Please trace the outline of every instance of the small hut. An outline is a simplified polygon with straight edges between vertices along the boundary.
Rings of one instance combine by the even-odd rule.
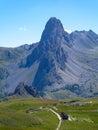
[[[66,113],[62,112],[61,111],[60,117],[61,115],[62,120],[68,120],[68,115]]]

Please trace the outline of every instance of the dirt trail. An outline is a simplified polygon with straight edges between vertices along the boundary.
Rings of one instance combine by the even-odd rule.
[[[50,108],[49,110],[55,114],[59,120],[58,126],[57,126],[56,130],[59,130],[61,125],[62,120],[59,114],[52,109]]]

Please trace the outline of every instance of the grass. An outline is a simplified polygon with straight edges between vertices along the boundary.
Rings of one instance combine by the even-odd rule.
[[[97,125],[83,121],[82,122],[78,121],[70,122],[67,121],[66,123],[64,122],[63,122],[60,130],[98,130],[98,125]]]
[[[26,113],[26,110],[29,109],[35,110],[36,109],[40,107],[40,106],[45,107],[49,105],[54,104],[54,101],[49,100],[48,102],[48,100],[34,99],[23,99],[21,100],[14,100],[6,102],[4,102],[0,103],[0,122],[1,122],[0,126],[0,130],[7,130],[12,129],[10,130],[14,129],[19,130],[17,129],[26,130],[24,129],[28,130],[32,128],[32,130],[35,129],[33,130],[37,129],[36,130],[40,128],[40,130],[47,130],[53,128],[51,129],[55,129],[58,122],[58,120],[56,116],[52,113],[45,110],[42,110],[38,112],[30,113]],[[51,128],[49,128],[49,124],[51,124]],[[52,118],[53,119],[55,123],[52,122]]]
[[[91,130],[98,130],[98,98],[93,98],[91,99],[80,99],[75,102],[77,102],[76,104],[72,104],[70,103],[71,101],[75,101],[77,99],[72,100],[74,99],[69,99],[65,102],[67,102],[67,106],[63,105],[58,105],[58,112],[61,113],[59,112],[63,111],[67,113],[74,119],[76,120],[70,121],[65,121],[67,122],[63,121],[61,127],[61,129],[59,130],[88,130],[86,129]],[[83,104],[79,106],[78,106],[79,104]],[[69,105],[68,103],[69,102]]]
[[[60,114],[62,112],[64,112],[68,114],[72,119],[72,121],[62,121],[62,123],[60,129],[61,130],[98,130],[98,98],[84,99],[79,98],[77,99],[68,99],[60,101],[43,99],[17,99],[11,100],[4,102],[0,102],[0,130],[55,130],[59,122],[56,115],[44,108],[53,108],[51,109],[53,109]],[[32,111],[28,113],[26,111],[30,109]],[[41,107],[44,109],[39,110],[40,107]]]

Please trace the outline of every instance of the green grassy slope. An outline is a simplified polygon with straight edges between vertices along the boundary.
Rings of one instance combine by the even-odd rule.
[[[61,105],[60,104],[58,108],[59,110],[60,111],[65,111],[72,119],[72,121],[65,121],[67,122],[63,121],[61,127],[61,129],[59,130],[98,130],[98,98],[93,98],[89,99],[82,99],[76,100],[78,99],[72,100],[72,99],[68,101],[67,106]],[[75,102],[73,101],[78,100]]]
[[[71,120],[72,121],[62,121],[61,126],[59,130],[98,130],[98,98],[92,98],[90,99],[68,99],[60,101],[47,100],[41,99],[19,99],[11,100],[4,102],[0,102],[0,130],[56,130],[59,121],[57,117],[57,116],[50,111],[45,108],[51,108],[58,113],[64,112],[68,114],[70,116]]]
[[[54,114],[47,110],[42,110],[38,111],[36,110],[40,107],[44,107],[44,108],[49,106],[55,103],[54,102],[54,101],[43,100],[39,99],[25,99],[21,100],[16,100],[5,102],[0,103],[0,130],[14,130],[12,129],[19,130],[26,130],[24,129],[29,130],[48,130],[55,129],[58,123],[58,119],[57,118]],[[32,109],[32,111],[31,113],[25,112],[30,109],[31,109]],[[51,124],[51,128],[50,126]]]

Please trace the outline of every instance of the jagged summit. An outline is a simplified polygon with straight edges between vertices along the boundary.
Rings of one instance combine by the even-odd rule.
[[[63,33],[64,35],[64,29],[62,24],[60,20],[54,17],[51,17],[46,24],[45,28],[42,34],[41,41],[46,40],[53,37],[61,37],[62,35]]]
[[[58,75],[57,68],[61,69],[59,70],[63,70],[65,69],[65,65],[67,57],[67,51],[61,46],[67,46],[67,44],[70,44],[65,40],[68,39],[68,38],[64,31],[63,26],[59,20],[55,18],[50,18],[46,25],[44,30],[42,36],[41,40],[38,45],[31,54],[27,57],[26,66],[26,67],[30,67],[31,66],[36,62],[38,62],[39,66],[38,67],[37,72],[35,76],[32,84],[37,87],[39,91],[40,90],[45,89],[43,88],[49,85],[49,84],[53,84],[55,81],[57,82],[60,82],[60,80],[62,79],[58,78],[58,81],[57,81],[57,77],[59,77],[59,73]],[[54,76],[56,80],[54,81]],[[53,78],[50,78],[50,76],[53,77]],[[42,77],[43,74],[43,79]],[[47,76],[47,80],[46,78]]]
[[[62,24],[60,20],[54,17],[53,17],[48,20],[48,21],[42,34],[41,40],[36,44],[35,44],[28,46],[23,46],[13,49],[6,49],[0,48],[0,59],[1,63],[0,70],[0,84],[1,86],[0,91],[1,95],[3,91],[5,93],[13,92],[15,91],[13,90],[18,90],[14,92],[19,94],[33,95],[30,92],[35,93],[36,88],[39,92],[40,91],[43,96],[49,94],[51,98],[51,94],[56,96],[56,97],[60,98],[59,91],[61,94],[61,98],[76,96],[89,97],[98,95],[98,35],[91,30],[87,31],[83,30],[84,31],[75,31],[70,34],[64,31],[63,25]],[[24,84],[18,86],[19,82],[24,82]],[[7,72],[7,76],[3,74]],[[35,89],[32,87],[35,86]]]
[[[25,85],[24,82],[20,82],[16,88],[13,94],[13,95],[25,97],[31,96],[34,97],[39,97],[39,94],[36,88],[31,85],[32,86]]]

